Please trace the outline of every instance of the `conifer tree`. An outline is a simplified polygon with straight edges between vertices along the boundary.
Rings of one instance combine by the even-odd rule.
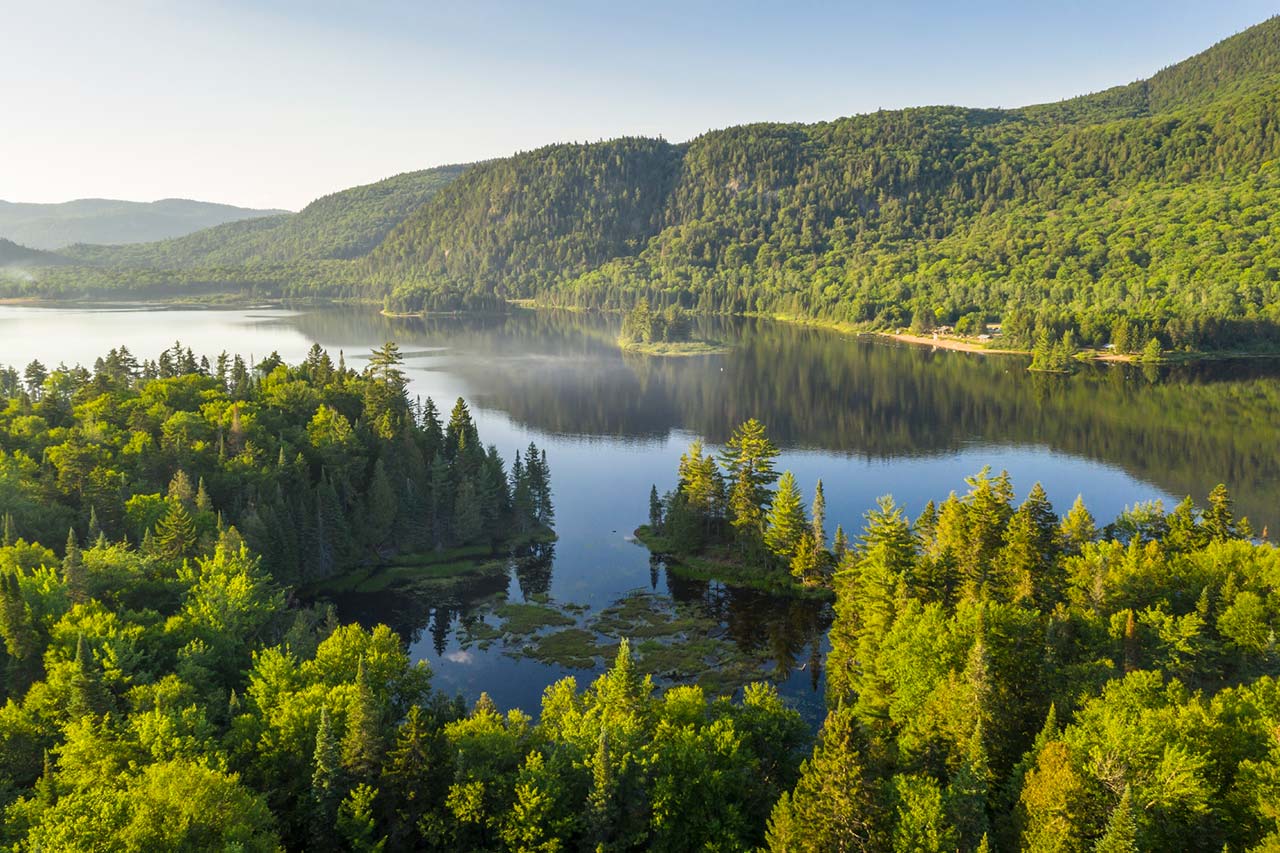
[[[451,775],[447,760],[448,756],[438,736],[431,732],[427,717],[417,704],[411,706],[403,722],[398,726],[393,746],[388,751],[382,768],[381,787],[391,797],[397,818],[397,829],[393,829],[391,843],[393,847],[411,846],[409,841],[423,817],[442,799]]]
[[[91,506],[86,536],[86,542],[91,546],[95,544],[99,539],[103,537],[103,532],[101,528],[95,506]]]
[[[782,474],[768,514],[765,541],[772,553],[785,562],[789,562],[807,526],[800,493],[794,477],[788,470]]]
[[[378,790],[368,783],[358,783],[348,794],[339,806],[336,823],[338,831],[346,843],[345,849],[355,853],[381,853],[386,845],[386,836],[379,837],[377,831],[377,823],[374,816],[374,805]]]
[[[317,732],[312,765],[311,790],[312,805],[315,811],[315,819],[312,824],[313,839],[324,847],[332,846],[329,835],[334,824],[338,804],[343,797],[339,742],[327,707],[322,707]]]
[[[649,526],[652,531],[656,533],[661,533],[662,529],[663,513],[661,501],[655,484],[651,486],[649,498]]]
[[[384,747],[381,725],[379,705],[369,684],[363,661],[359,661],[357,672],[354,698],[348,710],[346,729],[342,743],[342,766],[353,779],[367,782],[375,778],[381,763]]]
[[[1137,837],[1137,826],[1133,810],[1130,785],[1126,785],[1118,803],[1109,816],[1104,833],[1094,846],[1094,853],[1137,853],[1140,849]]]
[[[68,703],[68,715],[74,720],[86,716],[100,716],[110,711],[110,696],[102,680],[102,674],[82,635],[78,637],[70,684],[70,693]]]
[[[1060,529],[1061,539],[1064,551],[1068,555],[1078,555],[1085,544],[1093,541],[1097,538],[1098,532],[1094,518],[1085,506],[1082,495],[1077,495],[1074,503],[1062,521]]]
[[[826,506],[824,488],[820,477],[817,481],[810,514],[813,537],[817,548],[825,549],[827,538],[825,525],[826,521]]]
[[[198,534],[194,521],[181,500],[172,499],[166,514],[156,526],[154,541],[154,546],[161,555],[174,559],[189,557],[194,555],[198,539]]]
[[[833,539],[832,558],[836,565],[839,565],[844,559],[850,547],[850,542],[847,535],[844,531],[842,525],[838,524]]]
[[[75,535],[74,529],[70,529],[68,535],[64,558],[62,564],[63,579],[66,586],[69,600],[75,604],[85,603],[88,599],[88,589],[85,565]]]
[[[379,457],[375,463],[373,472],[365,497],[364,523],[360,531],[367,545],[376,549],[388,542],[396,516],[398,501],[389,479],[383,458]]]
[[[1212,489],[1208,496],[1208,507],[1204,512],[1202,522],[1206,533],[1209,539],[1215,541],[1226,541],[1236,536],[1237,532],[1233,509],[1233,502],[1225,485],[1220,483]]]
[[[802,532],[796,546],[789,565],[790,572],[798,581],[808,586],[819,586],[823,581],[823,570],[822,555],[811,530],[806,528]]]
[[[723,465],[728,474],[728,491],[730,520],[738,534],[749,545],[751,540],[763,534],[764,513],[771,503],[772,495],[771,488],[778,478],[773,464],[779,450],[768,438],[763,424],[753,417],[734,430],[721,455]]]
[[[434,546],[438,550],[443,549],[452,525],[453,505],[449,477],[449,467],[443,454],[436,454],[430,468],[430,496],[429,500],[430,514],[429,525]]]
[[[453,525],[453,538],[459,544],[473,544],[479,539],[483,530],[483,522],[479,498],[474,482],[470,477],[465,477],[459,484],[455,498]]]
[[[811,756],[802,763],[799,779],[789,797],[784,797],[774,808],[767,837],[770,850],[780,853],[825,853],[829,851],[879,851],[885,847],[884,818],[876,784],[865,773],[865,739],[850,708],[841,706],[829,712]]]

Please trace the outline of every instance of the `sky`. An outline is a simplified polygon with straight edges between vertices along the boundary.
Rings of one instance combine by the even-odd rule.
[[[320,195],[410,170],[497,157],[551,143],[644,134],[682,142],[708,130],[753,121],[816,121],[869,111],[930,104],[1009,107],[1056,100],[1140,79],[1280,11],[1280,0],[1031,0],[888,0],[856,2],[648,0],[644,2],[432,2],[428,0],[4,0],[0,44],[0,199],[47,203],[91,196],[145,200],[179,196],[255,207],[299,208]]]

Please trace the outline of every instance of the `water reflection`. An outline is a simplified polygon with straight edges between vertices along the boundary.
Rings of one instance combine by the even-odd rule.
[[[1280,496],[1280,456],[1274,452],[1275,429],[1280,413],[1280,365],[1270,359],[1239,360],[1160,368],[1119,364],[1090,366],[1069,377],[1029,373],[1017,357],[977,357],[849,337],[822,330],[748,319],[700,317],[698,334],[736,344],[729,355],[686,358],[624,357],[613,344],[616,318],[565,312],[520,312],[505,317],[393,319],[367,313],[321,311],[282,321],[333,347],[387,338],[412,346],[420,341],[447,348],[440,356],[423,359],[428,370],[446,370],[464,379],[478,404],[501,411],[523,427],[543,433],[654,439],[682,429],[721,442],[739,422],[753,415],[764,419],[780,445],[889,459],[953,453],[973,442],[1040,446],[1118,466],[1174,495],[1205,495],[1218,482],[1228,483],[1241,510],[1262,524],[1275,522]]]

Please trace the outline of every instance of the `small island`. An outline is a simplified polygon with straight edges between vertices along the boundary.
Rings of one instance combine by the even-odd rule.
[[[690,317],[679,305],[671,305],[661,311],[655,311],[649,305],[647,300],[642,298],[624,318],[622,330],[617,340],[619,346],[623,351],[652,356],[687,356],[724,354],[731,348],[720,341],[694,338]]]
[[[690,579],[719,581],[733,586],[750,587],[774,594],[821,598],[830,598],[834,573],[850,547],[842,528],[838,528],[829,548],[825,525],[825,500],[821,480],[816,484],[811,509],[807,514],[795,477],[788,471],[779,476],[772,465],[779,452],[760,422],[752,418],[735,429],[719,459],[704,450],[702,440],[695,440],[680,460],[676,488],[662,497],[654,485],[649,495],[649,523],[635,530],[635,539],[664,561],[671,572]]]

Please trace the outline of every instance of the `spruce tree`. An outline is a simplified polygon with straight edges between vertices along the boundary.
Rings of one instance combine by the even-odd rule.
[[[767,517],[767,527],[765,533],[765,541],[772,553],[785,562],[789,562],[794,554],[801,537],[808,527],[804,513],[801,496],[794,477],[789,470],[782,474]]]
[[[866,749],[864,736],[851,709],[841,706],[831,711],[823,725],[812,755],[802,763],[799,779],[789,797],[785,797],[774,807],[767,836],[770,850],[780,853],[824,853],[832,851],[877,851],[885,848],[884,818],[877,785],[864,771]]]
[[[381,727],[380,708],[368,680],[362,660],[358,665],[354,698],[348,710],[346,730],[342,743],[342,766],[353,779],[366,782],[375,779],[381,764],[384,745]]]
[[[721,454],[722,463],[728,474],[730,520],[738,534],[749,547],[751,540],[762,535],[764,515],[772,500],[771,486],[779,479],[773,464],[779,450],[768,438],[763,424],[753,417],[735,429]]]
[[[1215,541],[1226,541],[1233,538],[1237,535],[1236,524],[1233,509],[1233,501],[1225,485],[1220,483],[1212,489],[1208,496],[1208,507],[1203,514],[1202,524],[1209,539]]]
[[[824,549],[827,541],[825,524],[826,516],[826,506],[824,488],[820,477],[817,481],[810,514],[813,537],[818,549]]]
[[[434,457],[430,468],[429,523],[433,543],[436,550],[443,550],[449,536],[453,521],[453,495],[450,485],[450,471],[444,455],[440,453]]]
[[[195,552],[198,538],[198,534],[194,521],[181,500],[171,499],[168,511],[157,525],[153,542],[158,553],[173,560],[192,556]]]
[[[388,544],[396,516],[398,501],[391,484],[383,458],[379,457],[374,465],[373,474],[365,494],[365,502],[364,523],[359,531],[363,536],[366,545],[376,550]]]
[[[82,635],[78,637],[70,684],[70,693],[68,701],[68,714],[72,720],[91,715],[95,717],[105,714],[110,708],[110,696],[103,682],[101,672]]]
[[[86,568],[75,535],[74,529],[69,529],[65,553],[62,565],[63,580],[66,587],[69,600],[75,604],[85,603],[88,599]]]
[[[1085,544],[1093,541],[1097,538],[1098,532],[1095,520],[1085,505],[1081,494],[1077,496],[1071,508],[1061,522],[1060,534],[1064,552],[1068,555],[1078,555]]]
[[[1132,803],[1130,786],[1126,785],[1117,806],[1113,809],[1108,819],[1104,833],[1094,846],[1094,853],[1136,853],[1141,849],[1138,844],[1137,827]]]
[[[329,836],[335,821],[337,807],[343,795],[339,744],[337,736],[333,729],[331,717],[327,708],[322,706],[312,763],[311,797],[315,818],[311,826],[314,841],[324,849],[332,846]]]

